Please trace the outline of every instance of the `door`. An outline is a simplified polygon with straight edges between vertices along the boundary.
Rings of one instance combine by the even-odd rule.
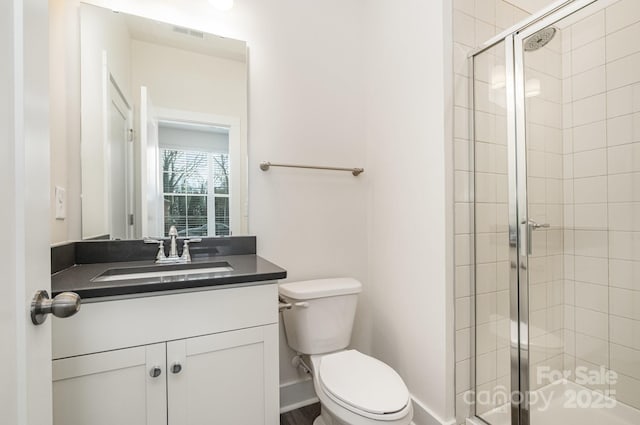
[[[214,423],[219,424],[250,425],[275,425],[279,424],[278,399],[278,371],[273,366],[277,361],[278,350],[277,346],[278,334],[277,325],[264,326],[187,339],[167,343],[168,389],[168,407],[169,425],[201,425]]]
[[[131,120],[131,111],[129,106],[112,75],[109,80],[107,115],[108,128],[107,145],[108,150],[106,164],[107,172],[109,220],[110,224],[109,233],[111,239],[130,239],[134,237],[133,230],[133,147],[133,142]]]
[[[115,424],[166,425],[167,420],[165,343],[151,345],[53,360],[53,425],[111,425]]]
[[[0,268],[2,272],[2,301],[0,305],[0,375],[0,409],[2,423],[21,425],[51,425],[51,318],[42,326],[34,326],[29,319],[30,301],[35,291],[41,289],[50,290],[50,265],[49,230],[50,216],[48,94],[48,8],[47,0],[15,0],[0,2],[0,111],[0,177],[3,186],[0,219],[2,226],[0,249]]]
[[[519,352],[517,334],[518,309],[510,300],[517,299],[517,268],[512,258],[515,253],[517,238],[514,233],[515,209],[510,208],[511,195],[515,189],[513,176],[514,164],[510,159],[514,156],[513,142],[508,136],[514,125],[508,118],[511,112],[512,85],[508,84],[509,72],[513,62],[509,54],[512,44],[506,39],[473,57],[473,73],[474,128],[472,140],[473,168],[471,185],[473,196],[472,225],[471,229],[474,255],[472,264],[474,280],[472,309],[473,327],[475,333],[473,338],[472,387],[475,400],[468,399],[475,410],[474,414],[490,424],[508,424],[513,415],[519,416],[519,408],[510,404],[510,394],[519,390],[518,369],[510,366],[512,359],[517,363]]]
[[[640,10],[638,1],[585,1],[574,2],[557,13],[539,21],[519,33],[514,40],[518,110],[518,156],[519,166],[518,203],[521,243],[519,256],[520,270],[521,321],[527,324],[527,334],[521,333],[521,379],[530,395],[530,403],[524,405],[523,423],[538,425],[557,422],[578,423],[588,416],[593,423],[637,424],[640,416],[640,346],[637,342],[640,314],[638,275],[640,260],[640,105],[638,96],[640,87],[638,33],[640,29]],[[548,405],[540,394],[553,401]]]
[[[159,237],[163,235],[160,220],[163,206],[161,194],[159,163],[159,148],[158,119],[147,88],[142,85],[141,90],[140,123],[140,194],[139,198],[141,203],[140,209],[141,213],[141,237]]]

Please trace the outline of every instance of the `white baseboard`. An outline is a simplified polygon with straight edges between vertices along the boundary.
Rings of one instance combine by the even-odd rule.
[[[414,412],[412,425],[455,425],[455,418],[447,421],[442,419],[437,415],[433,413],[430,409],[421,402],[412,396]]]
[[[319,401],[315,393],[312,379],[308,379],[304,380],[285,383],[280,386],[280,414],[284,413],[312,404],[316,403]]]

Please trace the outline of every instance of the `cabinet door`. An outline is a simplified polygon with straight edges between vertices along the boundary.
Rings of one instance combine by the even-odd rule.
[[[61,359],[53,361],[53,425],[60,425],[166,425],[166,343],[111,351]],[[161,372],[159,376],[151,377],[150,370],[157,366]]]
[[[277,346],[278,332],[277,325],[264,326],[175,341],[167,343],[167,364],[169,369],[168,382],[168,407],[169,425],[279,425],[278,350]]]

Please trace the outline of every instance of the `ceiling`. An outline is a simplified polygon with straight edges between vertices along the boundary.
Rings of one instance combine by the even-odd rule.
[[[142,41],[159,44],[203,54],[244,62],[246,61],[247,47],[244,41],[237,40],[186,28],[133,15],[122,13],[132,38]]]
[[[554,3],[562,3],[564,0],[557,1],[559,0],[505,0],[509,3],[513,4],[513,5],[522,9],[532,14]]]

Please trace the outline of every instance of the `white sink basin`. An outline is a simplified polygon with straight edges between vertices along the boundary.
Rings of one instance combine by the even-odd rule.
[[[160,265],[141,267],[110,269],[98,276],[92,279],[92,282],[105,282],[142,279],[154,278],[187,276],[196,277],[203,274],[203,278],[212,273],[217,273],[233,271],[233,268],[226,262],[217,262],[215,263],[195,263],[175,265]]]

